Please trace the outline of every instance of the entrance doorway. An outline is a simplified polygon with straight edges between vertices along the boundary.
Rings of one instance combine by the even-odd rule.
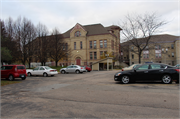
[[[81,65],[81,59],[82,58],[78,57],[76,59],[76,65]]]

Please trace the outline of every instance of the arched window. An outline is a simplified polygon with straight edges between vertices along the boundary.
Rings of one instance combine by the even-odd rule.
[[[77,37],[81,36],[81,32],[80,31],[76,31],[75,33],[75,37]]]

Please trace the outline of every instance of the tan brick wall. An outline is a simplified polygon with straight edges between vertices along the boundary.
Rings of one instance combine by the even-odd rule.
[[[180,50],[179,45],[180,45],[177,41],[176,45],[174,42],[168,42],[170,43],[165,43],[153,44],[149,44],[149,58],[145,59],[144,57],[143,59],[143,53],[142,51],[141,58],[142,56],[141,61],[141,63],[149,62],[153,62],[157,63],[159,62],[167,64],[173,65],[177,64],[178,58],[179,56],[178,55]],[[125,56],[127,60],[127,55],[129,55],[129,61],[130,65],[133,63],[139,63],[139,60],[138,55],[132,52],[131,51],[131,50],[128,52],[123,52],[123,59]],[[161,58],[156,58],[155,51],[155,45],[161,45]],[[167,52],[163,51],[165,52],[162,52],[162,49],[166,50],[167,47],[168,51]],[[171,48],[172,43],[174,45],[174,49]],[[132,54],[134,54],[134,59],[132,59]],[[174,53],[174,57],[172,57],[172,53]],[[136,48],[134,45],[134,50],[136,50]],[[131,45],[130,47],[129,45],[129,49],[131,49]]]
[[[109,53],[114,52],[114,55],[118,54],[119,50],[119,44],[120,40],[119,38],[115,38],[113,35],[109,34],[100,35],[86,36],[86,34],[87,32],[82,29],[76,29],[78,30],[73,30],[70,34],[70,38],[66,38],[64,39],[68,44],[68,45],[71,50],[71,54],[69,55],[70,57],[68,59],[71,64],[76,64],[76,58],[79,57],[81,58],[81,65],[84,65],[84,62],[88,62],[88,66],[90,62],[96,62],[100,60],[100,51],[107,51]],[[100,40],[107,40],[107,48],[100,48]],[[97,59],[90,60],[90,52],[96,52],[97,56]],[[92,46],[94,41],[96,40],[96,49],[90,49],[89,41],[92,41]],[[77,31],[79,31],[81,32],[81,36],[77,37],[74,37],[74,33]],[[114,51],[111,47],[111,43],[112,39],[114,42]],[[83,47],[84,48],[80,49],[80,43],[82,41]],[[76,49],[74,49],[74,42],[76,42]],[[62,62],[61,60],[60,62]],[[94,54],[93,55],[94,57]]]
[[[176,56],[176,63],[179,64],[180,64],[180,40],[176,40],[175,43]]]

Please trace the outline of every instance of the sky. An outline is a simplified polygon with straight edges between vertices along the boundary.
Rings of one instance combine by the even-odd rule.
[[[39,22],[47,26],[50,32],[55,28],[59,29],[62,34],[67,31],[73,27],[78,23],[82,25],[96,24],[100,23],[105,27],[112,25],[120,25],[123,20],[125,20],[125,16],[128,14],[136,14],[155,13],[159,16],[160,20],[164,20],[167,21],[167,24],[161,28],[157,34],[168,34],[173,35],[180,36],[180,21],[179,17],[180,11],[180,0],[0,0],[0,11],[1,19],[5,21],[10,17],[15,21],[19,17],[25,17],[32,21],[34,25],[37,25]]]

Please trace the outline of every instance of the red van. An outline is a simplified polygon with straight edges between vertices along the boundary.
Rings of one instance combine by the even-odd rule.
[[[24,65],[3,65],[1,68],[1,78],[5,78],[11,81],[15,80],[13,79],[16,78],[22,78],[20,79],[25,80],[27,76],[26,69]]]

